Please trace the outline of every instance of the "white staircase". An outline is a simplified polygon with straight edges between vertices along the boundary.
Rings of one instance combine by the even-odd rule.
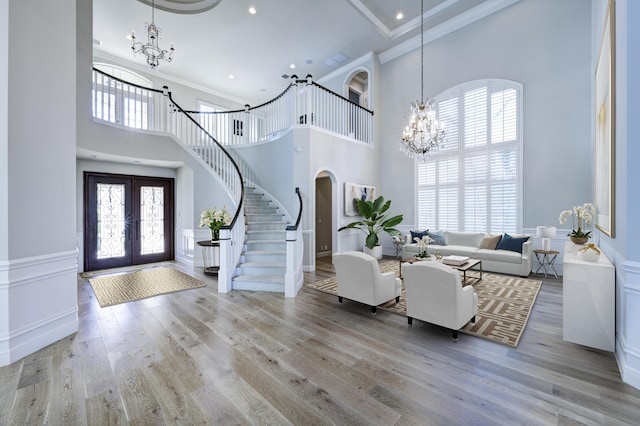
[[[246,233],[244,247],[239,264],[236,269],[236,275],[232,279],[234,290],[243,290],[284,292],[286,265],[286,229],[287,225],[284,214],[280,213],[278,207],[273,206],[271,200],[254,188],[245,186],[244,202]]]

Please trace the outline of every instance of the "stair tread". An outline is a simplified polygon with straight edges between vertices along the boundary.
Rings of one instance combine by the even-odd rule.
[[[248,262],[240,263],[239,266],[249,268],[253,267],[260,268],[271,267],[275,268],[286,267],[286,262],[263,261],[251,261],[253,262]]]
[[[246,225],[253,224],[286,224],[286,222],[278,221],[262,221],[258,222],[254,221],[246,221],[245,223]]]
[[[267,254],[273,254],[275,255],[286,254],[286,250],[272,249],[274,250],[246,250],[241,254],[250,254],[254,255]]]
[[[249,275],[244,274],[240,275],[236,275],[232,280],[236,281],[264,282],[283,284],[284,282],[284,274],[278,275]]]

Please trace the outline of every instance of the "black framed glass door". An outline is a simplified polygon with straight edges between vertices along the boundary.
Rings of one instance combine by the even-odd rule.
[[[119,175],[85,172],[85,227],[84,231],[85,241],[85,271],[136,265],[174,259],[173,216],[173,179]]]

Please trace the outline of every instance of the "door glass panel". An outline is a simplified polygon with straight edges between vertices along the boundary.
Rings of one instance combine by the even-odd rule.
[[[164,187],[140,186],[140,224],[141,254],[147,254],[160,253],[164,252]]]
[[[125,256],[125,185],[117,184],[109,184],[97,183],[97,258],[101,259],[117,257]]]

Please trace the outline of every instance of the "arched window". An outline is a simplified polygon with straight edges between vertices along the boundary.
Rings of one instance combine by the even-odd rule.
[[[125,68],[116,65],[104,63],[96,62],[93,64],[94,68],[95,68],[105,73],[128,82],[153,89],[153,85],[151,81],[144,77]]]
[[[113,123],[119,123],[128,127],[145,130],[149,128],[149,119],[153,105],[150,98],[151,94],[148,90],[137,86],[152,88],[152,82],[136,73],[115,65],[102,63],[94,63],[94,68],[131,84],[127,84],[108,78],[101,74],[94,73],[92,95],[93,117]]]
[[[508,80],[481,80],[466,83],[448,90],[435,97],[438,120],[444,124],[446,133],[445,146],[423,163],[417,163],[417,224],[420,229],[502,232],[516,233],[522,230],[522,85]]]

